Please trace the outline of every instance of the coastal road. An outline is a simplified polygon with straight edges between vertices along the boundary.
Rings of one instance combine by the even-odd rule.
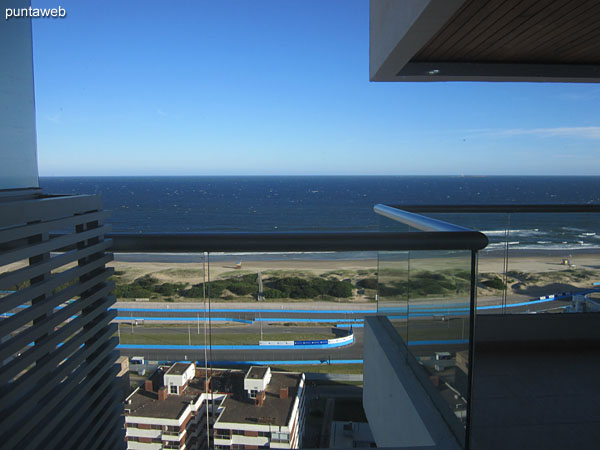
[[[213,304],[211,317],[247,320],[254,323],[241,326],[224,326],[223,322],[214,321],[213,334],[234,333],[246,333],[256,335],[258,340],[260,325],[256,321],[263,321],[263,333],[307,334],[323,332],[324,327],[310,326],[309,322],[316,324],[321,320],[345,321],[362,320],[366,316],[376,314],[375,304],[321,303],[253,304]],[[363,360],[363,328],[354,327],[355,342],[347,346],[328,349],[300,348],[296,349],[265,349],[213,348],[210,359],[216,361],[306,361],[327,363],[332,360]],[[159,327],[135,326],[133,333],[137,330],[151,334],[188,334],[188,327],[182,324],[187,323],[196,331],[199,324],[201,335],[203,331],[201,304],[148,304],[144,305],[118,302],[116,305],[121,322],[132,322],[127,317],[143,317],[164,319],[159,321],[147,320],[146,324],[165,324]],[[121,349],[121,354],[129,356],[143,356],[149,360],[170,361],[185,360],[204,361],[204,349],[175,349]],[[417,315],[411,317],[411,321],[430,320],[432,316],[442,317],[468,314],[460,304],[454,308],[450,305],[440,308],[437,302],[432,300],[411,305],[411,311]],[[540,300],[534,299],[508,308],[511,313],[529,313],[570,306],[570,297],[558,298],[548,300]],[[464,350],[464,345],[443,345],[438,342],[433,345],[411,347],[415,355],[429,355],[442,349],[450,351]],[[496,308],[488,309],[486,302],[481,302],[482,309],[477,310],[479,314],[502,313],[502,309]],[[275,325],[278,320],[301,323],[307,322],[306,325],[287,327]],[[182,327],[168,326],[169,319],[174,319],[171,323],[180,323]],[[424,333],[422,338],[426,339],[428,333]],[[269,319],[275,321],[269,324]]]
[[[295,303],[257,303],[212,303],[210,314],[212,318],[220,319],[225,318],[235,320],[244,321],[288,319],[301,321],[306,320],[312,321],[319,319],[330,321],[346,320],[350,321],[363,319],[365,315],[376,315],[376,307],[375,303],[365,304],[325,302]],[[147,321],[167,322],[171,319],[175,322],[185,319],[202,321],[204,316],[203,303],[150,303],[144,304],[129,302],[118,302],[112,307],[118,310],[118,316],[123,321],[144,317]]]
[[[363,360],[363,329],[355,329],[354,334],[354,342],[348,346],[324,349],[314,349],[300,348],[291,350],[287,349],[280,350],[271,348],[263,350],[257,349],[213,349],[211,359],[216,362],[221,361],[319,361],[325,363],[331,360]],[[120,349],[121,355],[130,356],[144,356],[147,360],[170,361],[181,361],[185,360],[204,361],[204,349],[186,350],[170,349],[166,350],[156,349],[147,350],[135,349]]]

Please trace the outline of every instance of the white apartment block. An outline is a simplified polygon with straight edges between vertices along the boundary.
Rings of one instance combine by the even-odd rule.
[[[214,425],[214,448],[219,450],[230,449],[251,449],[268,448],[291,449],[300,448],[304,424],[304,374],[280,372],[273,372],[267,367],[251,367],[243,380],[243,391],[239,390],[232,395],[228,395],[222,402],[219,415]]]
[[[304,374],[274,372],[264,367],[251,367],[247,374],[238,370],[212,370],[207,372],[203,369],[197,369],[193,363],[176,363],[169,368],[159,369],[139,388],[126,399],[125,416],[127,448],[144,450],[173,449],[201,449],[209,447],[218,449],[299,448],[304,424]],[[207,444],[207,406],[208,410],[210,441]],[[216,420],[212,420],[214,409]]]

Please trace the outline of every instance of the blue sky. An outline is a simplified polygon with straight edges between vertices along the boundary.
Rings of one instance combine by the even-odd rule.
[[[600,168],[600,85],[587,84],[477,83],[372,83],[368,81],[368,0],[182,1],[33,0],[33,7],[65,7],[68,16],[63,19],[34,19],[33,26],[39,167],[41,175],[164,175],[378,174],[395,175],[466,174],[597,175]]]

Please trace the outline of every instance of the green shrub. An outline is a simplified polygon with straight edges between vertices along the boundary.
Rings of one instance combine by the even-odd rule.
[[[144,276],[136,279],[133,283],[143,288],[151,290],[157,283],[158,285],[159,280],[155,278],[150,275],[146,275]]]
[[[268,299],[274,299],[285,298],[284,293],[281,291],[277,289],[267,288],[265,288],[263,292],[265,298]]]
[[[119,298],[150,298],[153,292],[134,283],[131,284],[123,285],[117,285],[114,291],[114,295]]]
[[[362,288],[369,289],[377,289],[377,279],[375,278],[364,278],[366,279],[362,279],[357,282],[357,286]]]
[[[151,288],[156,293],[167,296],[172,296],[176,294],[180,291],[185,288],[185,283],[164,283],[160,285],[156,285]]]
[[[269,294],[267,294],[267,289],[265,289],[265,297],[270,298],[280,298],[278,292],[272,292],[273,290],[281,292],[282,297],[297,298],[314,298],[323,295],[328,295],[339,298],[344,298],[351,297],[352,293],[352,284],[334,279],[326,280],[319,278],[303,279],[295,277],[285,277],[274,280],[267,280],[266,285],[269,289]]]
[[[482,281],[482,284],[487,287],[494,289],[500,290],[504,290],[505,286],[505,284],[499,277],[495,277],[490,279]]]

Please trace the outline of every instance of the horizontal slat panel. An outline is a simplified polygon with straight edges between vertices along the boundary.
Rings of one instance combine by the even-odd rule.
[[[12,227],[17,224],[24,224],[37,221],[46,221],[99,210],[101,209],[101,197],[98,195],[75,195],[73,196],[45,196],[41,198],[29,200],[0,203],[0,227]]]
[[[122,423],[118,420],[118,416],[119,412],[116,412],[117,416],[111,421],[109,427],[110,431],[103,440],[96,440],[93,442],[97,445],[92,450],[96,449],[117,450],[125,449],[125,435],[122,429]]]
[[[109,215],[109,211],[96,211],[90,213],[82,214],[54,220],[4,229],[0,230],[0,244],[25,238],[63,228],[72,227],[76,225],[105,220]]]
[[[0,254],[0,266],[23,260],[40,254],[58,251],[62,248],[94,238],[100,238],[112,228],[108,225],[104,225],[84,232],[63,235],[35,244],[9,251]]]
[[[35,284],[2,298],[0,302],[0,313],[9,312],[15,308],[30,301],[39,296],[49,292],[96,269],[100,268],[113,259],[113,254],[107,254],[82,266],[77,266],[55,275],[42,283]],[[68,287],[57,294],[51,296],[43,302],[35,305],[35,307],[42,308],[46,308],[55,307],[74,296],[78,295],[85,290],[80,288],[81,284],[77,284]],[[18,316],[19,313],[4,321],[10,320]],[[4,324],[0,322],[0,330],[2,330]]]
[[[33,362],[41,358],[47,353],[54,350],[58,345],[64,342],[73,334],[106,312],[107,308],[114,303],[114,298],[107,297],[98,308],[92,311],[88,314],[79,316],[68,323],[55,332],[50,333],[49,336],[39,342],[34,346],[21,354],[20,357],[14,359],[0,369],[0,382],[4,382],[13,378],[22,370],[26,369]],[[61,346],[60,350],[66,353],[67,345],[78,339],[85,340],[76,335],[64,345]]]
[[[106,427],[106,431],[102,431],[102,438],[93,440],[92,443],[92,450],[98,449],[115,450],[125,449],[125,436],[122,423],[119,419],[119,412],[111,412],[113,415],[109,423]]]
[[[5,273],[0,275],[0,290],[6,290],[15,285],[43,274],[60,267],[66,265],[94,254],[108,250],[112,245],[112,240],[106,238],[104,241],[91,245],[79,250],[74,250],[53,256],[48,260],[26,266],[20,269]]]
[[[84,397],[96,398],[113,382],[118,370],[112,367],[110,353],[96,360],[93,367],[83,367],[73,374],[63,383],[62,390],[54,396],[55,400],[36,411],[24,426],[19,431],[20,436],[8,440],[9,446],[13,441],[16,445],[22,436],[29,436],[21,443],[23,449],[34,449],[38,446],[53,433],[54,429],[60,426],[68,426],[69,422],[75,421],[77,417],[78,405]],[[97,370],[91,377],[87,377],[93,370]],[[72,392],[73,393],[66,398],[63,398]]]
[[[60,379],[47,382],[50,392],[46,389],[42,395],[33,395],[11,409],[9,415],[4,421],[3,425],[17,430],[21,433],[29,433],[34,426],[39,433],[40,428],[37,424],[45,419],[49,419],[56,413],[52,410],[67,397],[67,402],[74,397],[69,395],[75,387],[74,396],[88,394],[86,387],[97,382],[93,378],[112,367],[104,367],[102,363],[113,351],[119,339],[110,339],[103,339],[98,348],[100,352],[96,358],[88,364],[81,364],[64,380]],[[115,368],[115,374],[119,370]]]
[[[100,273],[82,283],[75,284],[70,286],[56,294],[45,299],[44,302],[40,302],[21,310],[12,316],[0,321],[0,335],[7,335],[22,326],[46,313],[50,313],[61,304],[70,299],[81,294],[89,289],[91,289],[95,286],[105,282],[114,272],[114,268],[106,268]]]
[[[78,337],[49,354],[47,358],[34,370],[30,370],[10,385],[15,388],[5,392],[0,396],[2,409],[8,408],[10,404],[17,401],[24,402],[32,392],[36,396],[38,391],[30,392],[27,390],[43,379],[50,385],[60,383],[61,379],[75,369],[99,347],[105,341],[99,340],[88,346],[79,347],[86,341],[92,338],[95,333],[102,333],[103,337],[107,338],[113,335],[117,330],[117,324],[108,324],[116,316],[110,311],[102,320],[91,329],[81,333]]]
[[[103,239],[110,226],[101,226],[109,214],[101,210],[101,196],[33,196],[13,198],[0,202],[0,269],[6,271],[0,275],[0,290],[7,290],[16,285],[35,279],[41,280],[0,299],[0,311],[9,312],[40,297],[37,302],[0,321],[0,335],[6,336],[13,332],[19,333],[0,345],[0,360],[12,359],[0,369],[0,431],[3,448],[63,448],[57,436],[81,420],[79,413],[103,420],[94,436],[112,440],[116,430],[104,429],[118,424],[120,404],[114,377],[119,369],[112,366],[119,354],[114,350],[119,340],[113,336],[117,329],[116,324],[111,324],[117,313],[108,309],[116,300],[108,295],[115,283],[106,281],[115,271],[104,266],[114,258],[107,252],[113,242]],[[26,260],[37,256],[34,263],[8,271],[6,265]],[[64,301],[83,295],[78,300],[56,310]],[[77,433],[87,437],[88,430],[78,428]],[[71,234],[51,234],[73,229]],[[83,232],[75,232],[76,226],[82,226]],[[85,229],[86,224],[92,224],[96,228]],[[82,264],[61,270],[78,262]]]
[[[89,405],[86,411],[81,411],[80,416],[80,420],[69,430],[66,426],[49,443],[50,448],[60,443],[65,448],[75,447],[80,448],[91,449],[103,442],[109,433],[114,432],[119,430],[119,423],[122,419],[118,409],[113,405],[120,402],[118,385],[115,381],[97,401],[95,405]]]
[[[55,327],[67,320],[103,297],[108,297],[109,292],[114,288],[114,282],[108,282],[107,285],[91,295],[70,304],[38,322],[35,326],[31,326],[8,339],[0,345],[0,360],[6,359],[31,342],[33,342],[44,334],[52,332]],[[110,297],[111,301],[107,307],[110,307],[115,301],[114,297]],[[24,318],[25,323],[29,322],[33,319]]]
[[[112,363],[119,356],[114,352],[109,352],[105,357],[103,351],[102,358],[95,362],[94,369],[98,372],[86,378],[77,387],[73,393],[74,395],[64,399],[50,414],[47,414],[48,420],[39,424],[36,428],[36,434],[35,438],[28,442],[24,448],[35,449],[51,436],[56,428],[74,423],[77,419],[80,410],[79,405],[85,400],[92,402],[105,392],[114,381],[119,369],[112,367]],[[74,381],[79,375],[71,377]],[[89,371],[85,373],[88,375],[93,372]],[[68,383],[75,383],[69,379]]]

